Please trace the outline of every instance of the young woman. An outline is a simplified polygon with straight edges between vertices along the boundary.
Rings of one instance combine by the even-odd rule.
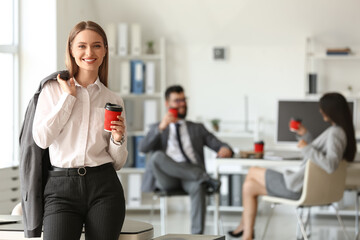
[[[53,170],[49,172],[49,177],[44,192],[44,239],[79,239],[84,225],[86,239],[118,239],[123,223],[125,215],[125,203],[123,190],[116,173],[125,163],[127,156],[126,142],[125,117],[124,112],[118,116],[118,121],[112,121],[112,132],[104,132],[104,107],[107,102],[124,106],[123,101],[120,96],[112,92],[107,88],[108,64],[108,47],[107,40],[104,30],[96,23],[88,21],[78,23],[71,31],[68,38],[66,53],[66,65],[70,76],[70,80],[63,80],[58,74],[57,81],[48,81],[40,93],[34,119],[33,130],[33,137],[37,145],[42,148],[49,148],[50,160]]]
[[[344,159],[348,161],[353,161],[356,151],[356,144],[352,116],[346,100],[340,93],[326,93],[320,100],[320,111],[324,121],[328,122],[332,125],[313,141],[310,134],[302,124],[297,132],[300,137],[298,146],[301,150],[304,157],[303,161],[299,170],[295,172],[288,170],[283,173],[268,169],[256,167],[250,168],[247,176],[243,185],[243,201],[244,209],[242,218],[237,228],[233,231],[228,232],[231,237],[242,237],[247,240],[253,238],[254,234],[253,230],[257,211],[257,197],[260,195],[267,195],[292,199],[300,199],[304,177],[306,162],[310,160],[312,161],[329,173],[336,170],[340,161]]]

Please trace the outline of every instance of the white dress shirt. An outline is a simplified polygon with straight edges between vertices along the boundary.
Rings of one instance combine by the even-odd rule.
[[[186,162],[186,160],[180,149],[179,143],[177,138],[176,129],[175,123],[170,123],[169,128],[169,135],[167,145],[166,154],[171,157],[174,161],[179,162]],[[182,146],[185,153],[188,157],[192,163],[196,163],[196,160],[193,148],[191,142],[189,134],[184,120],[179,120],[181,121],[176,122],[180,124],[179,130],[181,139]]]
[[[76,91],[76,97],[62,91],[60,86],[57,81],[48,81],[45,85],[39,96],[33,126],[33,136],[34,140],[38,146],[44,149],[49,147],[50,161],[53,166],[64,168],[70,168],[88,166],[92,167],[101,165],[109,162],[113,163],[115,169],[118,170],[125,164],[128,154],[127,150],[126,133],[125,134],[125,141],[122,145],[118,145],[113,142],[111,138],[111,133],[104,131],[104,122],[105,104],[108,102],[124,106],[122,98],[105,87],[98,78],[94,83],[85,88],[78,84],[75,79]],[[121,114],[125,119],[125,110]]]

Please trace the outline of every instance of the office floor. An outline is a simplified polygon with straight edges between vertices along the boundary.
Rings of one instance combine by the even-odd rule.
[[[283,240],[296,239],[296,217],[293,213],[294,209],[290,207],[288,210],[286,206],[280,206],[276,208],[268,229],[265,239],[272,239]],[[311,221],[312,229],[311,240],[339,240],[346,239],[338,222],[335,216],[326,217],[312,216]],[[167,220],[167,233],[177,233],[190,234],[190,217],[188,211],[174,211],[168,213]],[[149,212],[144,212],[128,211],[126,218],[135,220],[139,220],[147,222],[151,222],[154,227],[154,236],[160,236],[160,217],[157,211],[151,221]],[[225,235],[230,230],[234,229],[240,219],[240,213],[221,213],[220,234]],[[266,220],[269,212],[259,212],[255,228],[255,239],[261,239]],[[342,217],[350,239],[354,239],[355,230],[353,217]],[[206,220],[206,225],[205,234],[213,235],[213,217],[211,212],[208,212]],[[227,235],[225,239],[234,239]],[[279,212],[278,208],[282,208]]]

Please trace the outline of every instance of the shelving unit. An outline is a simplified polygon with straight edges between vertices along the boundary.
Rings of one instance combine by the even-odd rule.
[[[355,51],[348,55],[326,55],[326,48],[328,47],[315,41],[315,39],[309,38],[306,41],[306,52],[305,75],[306,96],[316,95],[320,95],[325,92],[332,91],[339,91],[344,93],[349,97],[353,97],[360,98],[360,87],[357,83],[360,76],[360,53],[353,49]],[[308,94],[309,86],[309,74],[314,72],[317,76],[317,94]],[[328,86],[329,84],[333,84],[333,86]],[[337,86],[341,85],[341,87]]]
[[[108,84],[110,88],[117,93],[124,99],[127,122],[128,146],[129,155],[128,160],[129,163],[134,163],[135,159],[134,148],[133,144],[134,138],[144,136],[147,130],[144,121],[144,105],[147,100],[155,100],[156,110],[155,117],[158,121],[165,112],[165,107],[164,103],[165,99],[164,94],[166,86],[166,51],[166,43],[164,37],[154,44],[158,51],[153,54],[149,54],[121,56],[115,55],[110,56],[110,64],[109,68],[110,78],[112,82]],[[153,193],[141,193],[141,180],[145,170],[144,168],[125,167],[118,172],[118,175],[123,185],[126,199],[127,210],[144,210],[159,209],[159,204],[158,199],[153,206]],[[146,83],[145,72],[143,76],[144,84],[144,92],[140,93],[126,92],[122,91],[123,81],[128,81],[130,87],[131,85],[131,70],[129,70],[130,75],[129,79],[121,79],[122,74],[120,66],[122,62],[129,62],[130,68],[132,60],[141,60],[145,65],[149,62],[153,62],[155,71],[154,78],[154,91],[150,94],[145,91]],[[131,200],[134,195],[140,194],[140,198],[135,201]],[[132,178],[137,180],[133,183],[128,180]]]

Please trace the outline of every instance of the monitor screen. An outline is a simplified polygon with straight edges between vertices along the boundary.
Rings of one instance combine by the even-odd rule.
[[[297,142],[296,135],[295,133],[289,130],[289,122],[292,117],[299,118],[302,120],[302,124],[308,129],[314,138],[320,135],[324,130],[330,126],[330,123],[324,122],[322,116],[319,111],[319,100],[279,100],[278,103],[277,119],[277,123],[276,142],[280,143],[283,142]],[[348,101],[351,113],[354,113],[355,101]]]

